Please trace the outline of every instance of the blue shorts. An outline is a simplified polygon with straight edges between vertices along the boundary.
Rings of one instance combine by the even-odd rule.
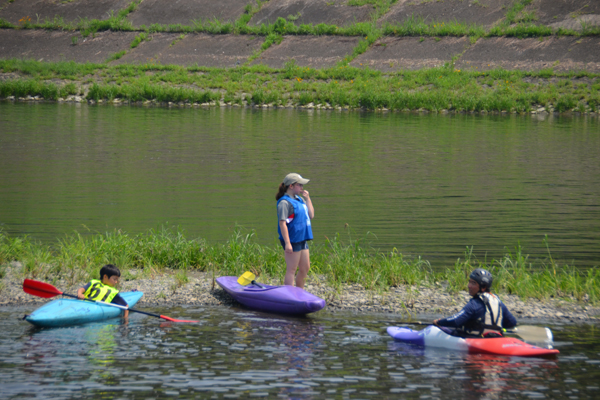
[[[301,241],[303,242],[291,243],[293,251],[294,252],[298,252],[303,250],[307,250],[309,249],[308,245],[308,241]],[[280,242],[284,250],[285,250],[285,243],[284,241],[280,239]]]

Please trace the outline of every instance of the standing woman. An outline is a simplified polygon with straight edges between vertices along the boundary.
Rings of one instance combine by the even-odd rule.
[[[296,287],[303,288],[310,266],[310,255],[307,241],[313,239],[311,220],[314,216],[314,209],[308,192],[302,186],[310,181],[295,173],[289,173],[280,185],[276,196],[277,206],[279,239],[285,252],[286,270],[284,284],[293,286],[295,276]],[[296,277],[297,268],[298,272]]]

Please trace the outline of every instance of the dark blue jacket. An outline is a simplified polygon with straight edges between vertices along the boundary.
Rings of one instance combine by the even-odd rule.
[[[473,297],[463,308],[461,311],[450,317],[439,320],[437,325],[447,327],[458,328],[477,329],[478,324],[485,322],[485,316],[486,308],[482,300],[477,297]],[[500,306],[502,310],[502,317],[501,326],[504,328],[512,328],[516,326],[517,322],[516,318],[512,315],[506,306],[500,301]]]

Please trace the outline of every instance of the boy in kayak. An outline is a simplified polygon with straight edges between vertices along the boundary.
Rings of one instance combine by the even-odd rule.
[[[513,328],[518,324],[516,319],[498,297],[490,292],[493,281],[493,277],[491,273],[484,269],[477,268],[469,275],[468,292],[473,298],[468,302],[460,312],[448,318],[438,319],[433,322],[436,326],[454,328],[454,332],[452,332],[455,336],[474,337],[489,337],[502,336],[502,332],[503,328]]]
[[[92,280],[87,284],[85,286],[78,289],[77,296],[80,299],[87,299],[111,303],[123,306],[128,307],[127,302],[118,294],[118,290],[114,287],[119,284],[120,270],[115,265],[107,264],[100,269],[100,280]],[[124,310],[124,318],[128,318],[128,310]]]

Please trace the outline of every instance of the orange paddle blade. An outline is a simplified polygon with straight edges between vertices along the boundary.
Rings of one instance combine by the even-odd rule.
[[[200,321],[192,320],[184,320],[176,319],[162,315],[159,317],[168,321],[175,322],[192,323],[196,323]]]

